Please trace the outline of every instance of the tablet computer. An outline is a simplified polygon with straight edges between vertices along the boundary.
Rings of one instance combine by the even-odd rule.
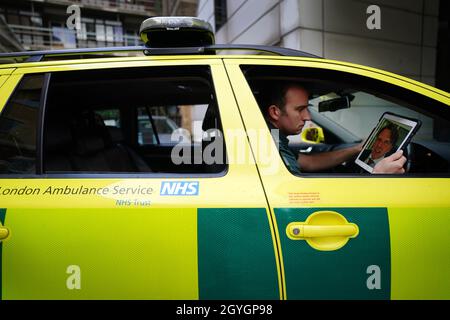
[[[372,131],[355,161],[355,163],[368,172],[372,173],[375,166],[379,161],[401,149],[405,149],[408,144],[421,125],[421,120],[409,118],[389,112],[385,112],[381,117],[377,125]]]

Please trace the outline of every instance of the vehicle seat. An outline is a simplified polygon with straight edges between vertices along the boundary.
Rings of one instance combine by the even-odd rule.
[[[151,172],[151,170],[144,160],[131,149],[123,143],[124,139],[120,128],[110,127],[105,126],[104,122],[101,116],[92,111],[84,111],[74,122],[75,131],[79,134],[76,140],[76,154],[74,158],[74,163],[77,171],[100,172]]]
[[[68,172],[73,171],[73,164],[71,160],[71,152],[73,148],[73,140],[69,125],[55,119],[54,121],[50,120],[47,120],[50,125],[45,128],[44,137],[44,168],[45,172]]]
[[[205,159],[205,149],[211,144],[219,137],[223,140],[223,134],[221,128],[220,120],[217,106],[215,102],[211,102],[208,107],[203,120],[202,126],[202,130],[204,131],[202,139],[202,149],[203,159]],[[225,146],[223,143],[223,156],[218,159],[219,163],[214,162],[212,164],[204,160],[206,163],[206,171],[210,173],[217,173],[223,171],[227,162],[226,158],[227,160]],[[206,155],[212,154],[213,159],[216,159],[216,149],[212,149],[214,150],[212,153],[208,150],[206,150]]]
[[[105,152],[108,158],[110,157],[115,160],[112,166],[113,171],[126,172],[131,172],[135,171],[140,172],[152,172],[151,168],[147,164],[133,149],[125,144],[123,134],[120,128],[110,126],[106,126],[108,134],[107,148]]]
[[[101,119],[98,115],[91,111],[85,111],[75,117],[72,124],[73,132],[75,136],[75,143],[73,161],[75,171],[88,172],[110,172],[111,166],[113,159],[108,159],[104,152],[106,146],[104,141],[105,137],[105,127]]]

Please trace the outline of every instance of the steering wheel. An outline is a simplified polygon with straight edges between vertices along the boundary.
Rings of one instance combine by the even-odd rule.
[[[410,172],[413,165],[413,148],[412,143],[409,143],[403,153],[403,154],[406,158],[407,159],[404,165],[405,173],[406,173]]]

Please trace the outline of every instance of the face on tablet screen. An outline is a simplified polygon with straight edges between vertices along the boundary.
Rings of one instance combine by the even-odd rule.
[[[397,131],[393,127],[388,125],[381,129],[378,134],[373,144],[371,152],[371,159],[378,159],[385,156],[386,153],[390,152],[393,148],[396,142],[398,135]]]
[[[359,156],[357,163],[370,172],[372,171],[376,164],[386,157],[397,151],[402,146],[413,126],[407,121],[400,120],[395,122],[395,116],[387,116],[382,119],[374,132],[370,137],[366,146]]]
[[[360,160],[372,167],[382,159],[389,153],[392,151],[396,143],[398,136],[398,131],[392,125],[388,125],[381,128],[376,135],[373,141],[368,147],[361,155]]]

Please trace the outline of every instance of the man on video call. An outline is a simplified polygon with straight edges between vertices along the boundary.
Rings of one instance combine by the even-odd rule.
[[[291,173],[296,174],[303,172],[316,172],[334,167],[355,157],[361,150],[363,144],[344,149],[339,150],[308,155],[301,154],[297,156],[289,149],[287,135],[298,135],[307,121],[311,119],[308,109],[309,103],[309,93],[300,83],[288,83],[286,84],[279,84],[272,93],[270,102],[264,105],[264,114],[270,129],[278,129],[278,137],[274,135],[282,158]],[[390,156],[385,158],[378,162],[374,168],[373,173],[390,173],[395,174],[404,173],[403,165],[406,161],[402,151],[398,151]]]
[[[364,150],[360,157],[360,160],[369,165],[373,167],[383,159],[386,155],[390,153],[396,144],[398,139],[399,135],[397,128],[391,123],[384,127],[379,131],[375,141],[372,145],[372,149],[368,149]]]

